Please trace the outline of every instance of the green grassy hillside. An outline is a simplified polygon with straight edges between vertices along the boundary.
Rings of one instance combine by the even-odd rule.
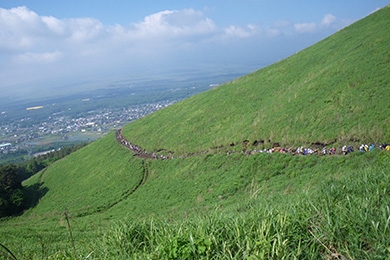
[[[104,211],[87,212],[92,214],[78,214],[83,207],[68,207],[68,201],[78,198],[77,193],[70,194],[53,185],[49,186],[64,198],[55,205],[43,198],[36,208],[19,217],[0,224],[0,239],[21,259],[75,259],[67,225],[63,212],[68,209],[78,259],[83,259],[93,251],[93,259],[239,259],[243,256],[268,259],[273,258],[328,259],[332,253],[354,259],[385,259],[389,252],[386,246],[390,243],[389,210],[390,197],[388,193],[390,189],[390,152],[377,150],[367,153],[356,152],[347,156],[293,156],[286,154],[259,154],[248,156],[243,154],[198,156],[180,160],[146,160],[149,173],[147,181],[127,198]],[[131,158],[128,165],[137,165],[141,159]],[[101,198],[102,202],[109,200],[110,194],[102,191],[108,198]],[[108,136],[104,142],[114,140],[113,136]],[[89,197],[84,199],[92,203],[96,200]],[[102,159],[106,154],[102,153],[95,159]],[[97,171],[98,167],[92,166],[89,171]],[[329,253],[322,244],[331,249]]]
[[[389,256],[390,232],[390,153],[377,148],[367,153],[356,152],[343,156],[294,156],[280,153],[247,155],[243,154],[208,153],[182,159],[166,160],[141,159],[118,143],[113,132],[105,137],[58,161],[45,170],[27,180],[23,184],[30,196],[30,207],[23,215],[0,221],[0,243],[6,246],[20,259],[385,259]],[[285,60],[224,85],[176,104],[126,126],[123,131],[128,140],[149,150],[165,149],[181,153],[205,151],[213,147],[243,141],[265,140],[265,145],[274,142],[291,145],[314,142],[342,144],[352,142],[381,142],[390,140],[389,52],[390,40],[386,29],[389,25],[390,8],[387,7],[307,49]],[[75,246],[71,242],[69,229],[64,212],[68,212]]]
[[[32,214],[45,215],[49,215],[63,212],[67,210],[79,215],[90,214],[107,209],[123,199],[139,184],[143,177],[144,168],[142,160],[132,160],[132,155],[115,140],[114,133],[110,133],[107,137],[100,139],[77,152],[52,165],[46,170],[28,180],[23,184],[27,187],[35,186],[40,188],[41,198],[37,206],[32,210]]]
[[[390,8],[387,7],[342,30],[328,38],[282,61],[174,105],[135,122],[125,127],[124,132],[128,139],[150,150],[166,149],[179,152],[191,152],[242,141],[269,140],[290,145],[317,142],[328,144],[335,141],[339,143],[358,142],[380,142],[390,140],[390,106],[388,100],[390,100],[390,35],[387,30],[390,25]]]

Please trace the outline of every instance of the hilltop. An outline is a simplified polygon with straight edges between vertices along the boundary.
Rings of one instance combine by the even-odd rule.
[[[127,125],[122,131],[126,139],[150,151],[173,151],[175,155],[195,153],[192,157],[170,160],[152,160],[138,156],[117,141],[113,132],[55,163],[23,183],[25,190],[36,197],[30,201],[30,208],[22,215],[0,223],[0,239],[21,259],[85,259],[89,254],[95,259],[365,259],[384,259],[389,255],[390,234],[389,221],[390,153],[378,148],[366,153],[356,152],[343,156],[294,156],[282,153],[249,155],[238,153],[227,155],[225,150],[203,153],[219,146],[240,149],[242,142],[267,146],[277,143],[290,146],[317,143],[332,145],[362,142],[390,142],[389,99],[390,37],[387,32],[390,22],[390,7],[386,7],[311,47],[275,64],[175,104]],[[70,240],[68,220],[76,243],[74,249]]]

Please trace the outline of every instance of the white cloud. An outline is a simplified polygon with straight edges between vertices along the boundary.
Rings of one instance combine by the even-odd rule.
[[[168,60],[174,66],[180,62],[188,64],[211,61],[216,63],[222,60],[227,64],[247,59],[254,63],[258,62],[264,56],[270,55],[268,46],[274,50],[277,49],[274,44],[279,39],[288,36],[290,40],[300,33],[311,33],[328,28],[332,28],[340,23],[336,17],[330,14],[325,15],[319,23],[303,23],[293,24],[288,21],[278,21],[269,27],[259,24],[219,26],[202,12],[193,9],[173,10],[166,10],[146,16],[142,21],[127,26],[119,25],[108,26],[93,18],[69,18],[61,19],[51,16],[41,16],[23,6],[18,8],[6,9],[0,8],[0,78],[1,83],[0,90],[9,82],[19,82],[31,80],[44,81],[48,77],[54,79],[58,77],[67,78],[77,78],[76,74],[81,75],[87,71],[91,74],[108,73],[118,70],[127,71],[153,67],[164,67]],[[261,53],[262,57],[255,57],[254,52]],[[293,48],[288,46],[284,49]]]
[[[232,25],[226,28],[224,28],[224,32],[225,32],[227,36],[231,37],[246,38],[250,37],[254,35],[258,32],[258,30],[256,26],[252,24],[250,24],[245,27],[236,26]]]
[[[266,31],[267,38],[268,37],[272,38],[280,36],[281,32],[279,29],[275,28],[268,28]]]
[[[39,16],[25,7],[17,7],[19,8],[6,9],[0,8],[0,49],[11,49],[11,50],[27,48],[33,46],[34,42],[34,35],[40,34]]]
[[[50,16],[45,16],[41,18],[43,23],[45,24],[49,31],[51,31],[56,34],[59,35],[63,35],[65,32],[65,23],[60,20],[54,17]]]
[[[95,19],[89,18],[60,19],[50,16],[40,16],[23,5],[22,7],[7,9],[0,8],[0,52],[10,50],[32,51],[36,48],[49,45],[55,46],[58,42],[65,41],[72,44],[79,44],[96,38],[103,35],[105,29],[101,22]]]
[[[329,26],[333,24],[334,22],[335,24],[336,18],[334,15],[330,14],[326,14],[323,18],[320,24],[320,25],[325,26]]]
[[[221,40],[234,39],[244,39],[256,37],[276,38],[283,34],[288,34],[293,31],[300,33],[313,33],[324,27],[329,27],[335,23],[337,19],[331,14],[325,15],[320,23],[300,23],[292,25],[289,21],[279,21],[270,27],[266,27],[253,24],[249,24],[245,26],[231,25],[224,28],[219,27],[201,11],[197,11],[193,9],[173,10],[166,10],[146,16],[143,21],[125,27],[121,25],[109,26],[102,24],[99,20],[91,18],[76,18],[60,19],[50,16],[40,16],[23,5],[22,7],[7,9],[0,8],[0,54],[18,51],[22,58],[27,53],[52,53],[53,48],[59,50],[64,58],[74,55],[90,56],[107,54],[111,52],[118,52],[122,49],[122,54],[140,55],[146,53],[167,51],[168,49],[175,50],[181,47],[186,48],[207,43],[217,43]],[[25,60],[36,60],[31,55]],[[52,59],[53,62],[60,59]],[[17,58],[21,61],[25,59]]]
[[[13,59],[15,62],[23,64],[31,64],[29,63],[38,64],[47,64],[55,62],[61,59],[62,55],[62,53],[58,51],[54,51],[56,52],[39,53],[35,53],[29,52],[15,56]]]
[[[36,29],[39,29],[39,25],[40,19],[38,15],[34,12],[30,11],[27,7],[23,6],[18,8],[6,9],[0,8],[0,20],[1,28],[5,28],[16,31],[22,32],[22,31],[26,32],[30,32],[32,31],[36,32]]]
[[[323,18],[319,24],[313,22],[311,23],[300,23],[294,24],[294,26],[295,30],[299,33],[314,33],[319,31],[320,30],[325,29],[331,27],[336,23],[337,23],[337,19],[334,15],[330,14],[326,14]]]
[[[250,24],[243,27],[234,25],[223,28],[218,28],[214,21],[205,16],[203,12],[192,9],[162,11],[145,17],[143,21],[125,27],[121,25],[105,26],[98,20],[91,18],[76,18],[60,19],[50,16],[40,16],[24,6],[8,9],[0,8],[0,53],[18,50],[18,51],[36,53],[47,52],[55,47],[63,48],[64,56],[68,49],[75,53],[98,53],[100,48],[105,53],[109,47],[137,48],[143,48],[155,45],[161,46],[168,45],[180,45],[184,46],[189,43],[193,44],[206,38],[213,39],[219,38],[224,35],[233,38],[246,38],[254,36],[259,30],[256,25]]]
[[[202,12],[190,9],[170,11],[168,10],[156,13],[146,17],[143,22],[133,24],[129,31],[141,37],[161,37],[165,38],[190,36],[208,34],[213,32],[217,29],[215,23],[210,19],[204,16]]]
[[[316,31],[318,27],[319,26],[315,23],[300,23],[298,24],[294,24],[294,27],[297,32],[302,33],[312,33]]]
[[[100,37],[104,34],[105,30],[103,24],[99,21],[95,19],[89,18],[79,18],[77,19],[69,19],[65,20],[68,32],[69,32],[70,36],[69,40],[74,43],[77,43],[89,41]]]

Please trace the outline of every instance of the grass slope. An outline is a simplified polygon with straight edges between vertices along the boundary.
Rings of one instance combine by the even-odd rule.
[[[328,38],[282,61],[206,92],[192,97],[137,121],[124,128],[124,133],[128,139],[150,150],[166,149],[179,152],[192,152],[246,140],[269,140],[291,145],[312,142],[330,143],[336,141],[340,143],[354,142],[381,142],[390,140],[390,107],[389,103],[390,95],[390,35],[387,31],[390,25],[390,7],[385,8],[342,30]]]
[[[237,208],[221,211],[221,207],[217,208],[213,214],[197,214],[193,217],[176,218],[173,220],[169,218],[143,219],[139,220],[127,219],[112,227],[106,239],[101,243],[101,248],[105,248],[102,253],[105,259],[254,259],[388,259],[390,238],[390,230],[389,226],[390,212],[388,205],[390,201],[388,165],[390,157],[382,153],[373,161],[365,161],[372,163],[381,157],[382,162],[376,162],[358,170],[352,171],[346,167],[337,167],[345,172],[341,176],[333,175],[331,170],[320,172],[318,177],[325,177],[326,181],[316,185],[318,190],[314,192],[290,191],[282,193],[272,188],[287,184],[283,177],[270,179],[270,183],[259,182],[263,185],[269,185],[272,190],[268,192],[260,187],[248,192],[245,201],[241,196]],[[300,177],[307,178],[312,174],[303,173]],[[293,185],[297,178],[290,185],[297,189],[300,185]],[[369,158],[361,158],[360,163]]]
[[[33,214],[55,214],[64,212],[65,210],[82,215],[104,210],[127,196],[141,181],[143,174],[142,160],[131,160],[132,154],[122,146],[115,140],[114,133],[111,133],[105,138],[100,139],[77,152],[70,155],[52,165],[45,171],[41,172],[40,177],[35,176],[23,183],[28,190],[31,185],[39,186],[41,190],[44,194],[41,199],[39,204],[32,210]]]
[[[92,251],[94,259],[238,259],[251,256],[255,259],[277,259],[288,258],[313,259],[330,258],[334,254],[354,259],[384,259],[388,254],[390,212],[388,208],[390,184],[390,152],[376,150],[365,154],[357,152],[345,157],[292,156],[283,154],[259,154],[251,156],[240,154],[225,156],[219,154],[187,158],[182,160],[148,161],[149,177],[145,184],[130,196],[106,211],[76,218],[78,208],[69,209],[78,258],[83,259]],[[38,215],[40,207],[50,207],[50,203],[42,199],[35,212],[0,224],[0,237],[13,252],[23,259],[39,259],[47,257],[51,259],[75,259],[70,241],[65,218],[61,213],[43,218]],[[67,207],[67,200],[58,201],[57,209]],[[322,244],[330,249],[330,253]]]

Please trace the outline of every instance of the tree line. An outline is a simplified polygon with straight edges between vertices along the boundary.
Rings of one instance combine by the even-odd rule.
[[[26,199],[29,195],[22,185],[22,181],[27,179],[45,168],[54,162],[87,145],[89,143],[84,143],[76,145],[62,148],[62,149],[43,155],[41,155],[35,158],[15,164],[0,165],[0,218],[17,214],[28,207]]]

